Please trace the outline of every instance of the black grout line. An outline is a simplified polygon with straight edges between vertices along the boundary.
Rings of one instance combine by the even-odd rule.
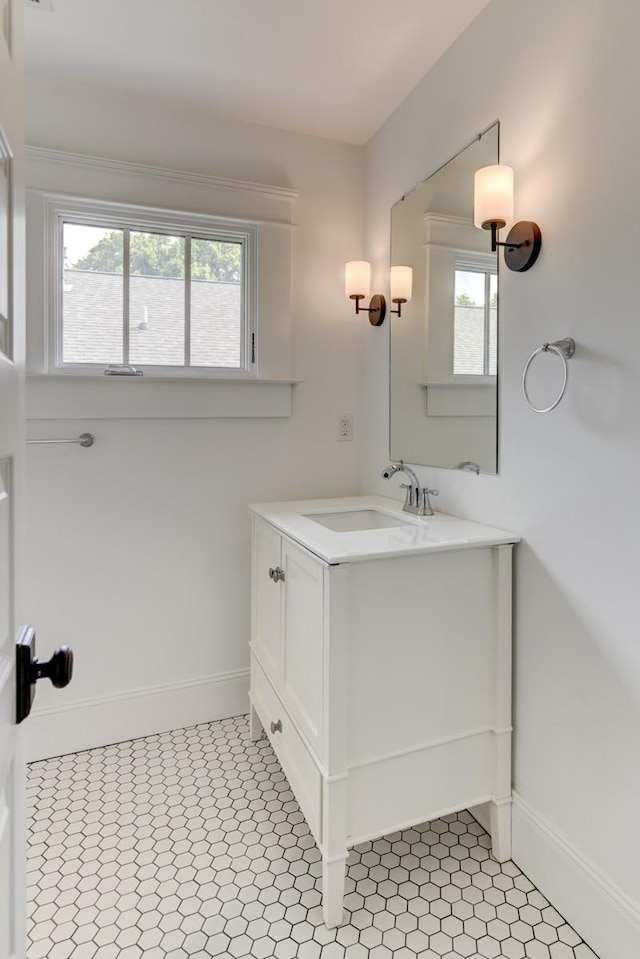
[[[145,737],[31,764],[29,775],[32,816],[29,850],[30,904],[43,911],[41,920],[30,924],[29,959],[143,959],[206,959],[215,955],[272,959],[450,959],[461,957],[499,959],[598,959],[514,863],[497,864],[491,857],[489,836],[467,811],[355,847],[349,854],[345,902],[347,924],[335,931],[324,928],[320,904],[321,868],[319,853],[267,740],[249,741],[246,717],[236,718]]]

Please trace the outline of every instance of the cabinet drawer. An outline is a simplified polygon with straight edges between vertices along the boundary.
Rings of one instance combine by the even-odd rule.
[[[312,834],[318,843],[321,841],[321,811],[322,777],[303,741],[276,693],[256,659],[252,656],[251,669],[251,699],[253,706],[257,712]],[[275,732],[271,731],[271,723],[280,723],[282,728]]]

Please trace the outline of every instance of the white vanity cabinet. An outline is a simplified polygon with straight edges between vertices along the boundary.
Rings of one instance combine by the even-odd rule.
[[[511,534],[448,517],[437,517],[429,524],[404,521],[402,528],[349,533],[331,532],[309,518],[309,512],[340,508],[340,504],[381,504],[390,516],[399,504],[376,497],[253,506],[251,683],[251,736],[257,738],[266,731],[323,856],[323,913],[328,927],[341,924],[347,850],[350,846],[487,800],[490,804],[494,856],[501,861],[510,855],[511,617]]]

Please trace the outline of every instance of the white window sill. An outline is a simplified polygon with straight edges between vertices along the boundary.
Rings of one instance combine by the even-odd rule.
[[[235,376],[212,378],[199,375],[179,375],[107,376],[100,374],[66,373],[27,374],[26,399],[27,420],[149,419],[287,417],[291,415],[291,389],[301,380],[273,378],[254,378]]]
[[[470,377],[465,381],[442,383],[426,383],[420,384],[426,391],[426,415],[430,417],[457,417],[496,417],[496,399],[497,383],[495,377],[476,378]]]
[[[497,385],[497,378],[495,375],[487,376],[461,375],[459,379],[448,381],[435,382],[435,381],[421,383],[417,384],[424,389],[453,389],[482,387],[495,389]]]

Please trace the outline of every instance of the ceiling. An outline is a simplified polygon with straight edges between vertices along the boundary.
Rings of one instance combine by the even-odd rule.
[[[36,2],[24,0],[27,70],[31,74],[152,96],[219,116],[361,144],[366,142],[489,0],[54,0],[52,13]]]

